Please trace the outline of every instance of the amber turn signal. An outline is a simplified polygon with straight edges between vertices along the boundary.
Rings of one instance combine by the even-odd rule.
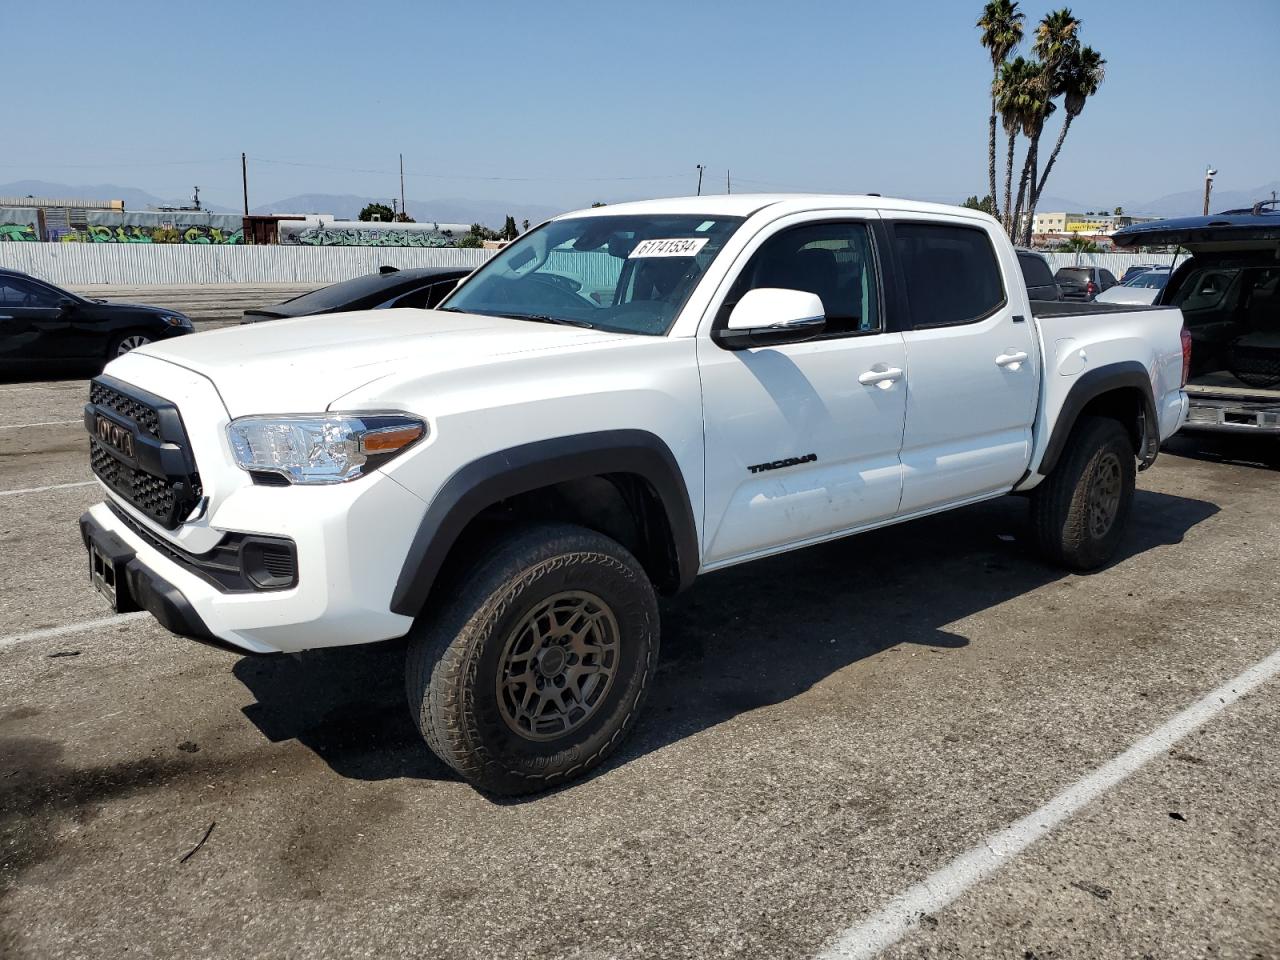
[[[424,433],[424,427],[421,423],[387,428],[366,432],[361,439],[361,447],[364,453],[371,455],[393,453],[402,449],[422,437]]]

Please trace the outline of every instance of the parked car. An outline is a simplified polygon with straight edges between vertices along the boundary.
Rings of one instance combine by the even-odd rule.
[[[1100,293],[1116,285],[1117,281],[1112,273],[1104,268],[1086,266],[1060,267],[1055,275],[1055,280],[1061,289],[1063,300],[1091,301]]]
[[[406,664],[410,711],[431,750],[462,776],[495,795],[534,792],[578,776],[606,759],[631,728],[659,664],[659,594],[690,587],[698,574],[1017,491],[1029,494],[1032,536],[1045,557],[1071,570],[1094,570],[1116,555],[1134,499],[1135,479],[1184,420],[1186,345],[1179,310],[1030,301],[1014,250],[997,220],[975,210],[872,197],[730,195],[625,203],[564,215],[524,234],[469,276],[434,313],[389,310],[311,318],[304,338],[276,323],[236,327],[190,343],[154,344],[116,360],[89,388],[90,461],[106,498],[80,518],[94,583],[116,610],[149,609],[169,630],[259,654],[409,638]]]
[[[1166,267],[1163,268],[1156,264],[1136,264],[1128,267],[1120,279],[1121,284],[1126,283],[1133,278],[1143,273],[1159,269],[1169,269]]]
[[[1063,299],[1062,292],[1055,281],[1052,269],[1046,257],[1032,250],[1018,248],[1016,252],[1023,279],[1026,285],[1029,299],[1033,301],[1059,301]]]
[[[178,311],[160,307],[110,302],[100,299],[86,299],[43,280],[15,270],[0,268],[0,367],[15,368],[29,365],[72,364],[89,361],[100,365],[141,346],[194,332],[190,319]]]
[[[319,314],[397,307],[433,308],[441,302],[471,270],[448,267],[401,269],[384,265],[378,272],[327,286],[293,298],[275,306],[246,310],[241,322],[246,323]]]
[[[1162,268],[1141,273],[1097,295],[1096,302],[1138,305],[1148,305],[1154,303],[1160,292],[1166,284],[1170,275],[1169,268]]]
[[[1123,228],[1114,235],[1116,246],[1181,245],[1193,255],[1174,270],[1156,303],[1181,309],[1193,344],[1188,392],[1190,401],[1187,429],[1270,437],[1273,444],[1280,435],[1280,265],[1275,256],[1280,237],[1280,209],[1268,201],[1246,209],[1200,217],[1165,220]]]

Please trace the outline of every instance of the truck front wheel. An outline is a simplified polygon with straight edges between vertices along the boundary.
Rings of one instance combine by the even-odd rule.
[[[458,574],[450,600],[414,626],[407,658],[407,693],[413,717],[432,751],[468,781],[493,794],[514,795],[538,791],[585,773],[605,759],[631,730],[656,667],[659,642],[659,617],[653,588],[638,561],[619,543],[585,528],[560,524],[531,526],[490,546],[474,566]]]
[[[1041,552],[1050,561],[1073,570],[1088,571],[1101,567],[1113,557],[1122,538],[1135,491],[1136,467],[1133,445],[1123,425],[1110,417],[1081,417],[1056,468],[1031,494],[1032,527]]]

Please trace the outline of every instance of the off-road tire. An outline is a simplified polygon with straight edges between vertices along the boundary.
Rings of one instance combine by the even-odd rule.
[[[656,668],[659,645],[659,616],[653,587],[638,561],[620,544],[591,530],[567,524],[532,525],[489,544],[468,569],[454,572],[452,581],[433,593],[443,605],[422,615],[411,632],[406,665],[406,691],[412,716],[432,753],[478,788],[497,795],[516,795],[540,791],[581,775],[603,761],[632,729]],[[531,740],[512,729],[509,709],[499,705],[504,653],[514,633],[549,599],[575,590],[595,596],[610,609],[618,630],[616,671],[605,693],[579,726],[551,739]]]
[[[1042,555],[1052,563],[1077,571],[1095,570],[1112,559],[1123,537],[1135,490],[1136,464],[1133,444],[1124,426],[1113,418],[1081,417],[1074,428],[1065,451],[1051,474],[1034,489],[1031,499],[1031,521],[1036,542]],[[1104,530],[1098,517],[1096,497],[1118,481],[1118,496],[1111,521]]]

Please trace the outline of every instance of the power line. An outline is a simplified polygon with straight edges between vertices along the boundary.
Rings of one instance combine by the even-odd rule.
[[[535,177],[487,176],[413,171],[405,170],[404,176],[428,179],[459,180],[494,182],[564,182],[568,183],[591,182],[627,182],[678,179],[683,177],[678,174],[658,174],[638,176],[603,177],[571,176],[543,176]],[[383,169],[346,167],[337,165],[259,157],[249,157],[250,161],[261,163],[328,170],[339,172],[397,176],[399,171]]]

